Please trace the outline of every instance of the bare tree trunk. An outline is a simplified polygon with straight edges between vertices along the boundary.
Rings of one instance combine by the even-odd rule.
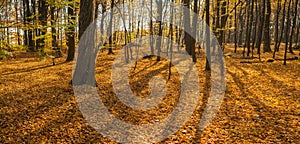
[[[221,29],[220,22],[220,10],[221,4],[220,6],[221,1],[217,0],[219,1],[216,1],[215,12],[216,10],[215,18],[213,20],[213,31],[217,32],[216,33],[216,36],[220,46],[222,46],[221,34],[220,29]]]
[[[296,37],[295,42],[297,46],[300,45],[300,44],[297,43],[299,43],[299,39],[300,35],[299,34],[300,26],[300,22],[298,22],[298,25],[296,29],[297,29],[296,33]]]
[[[234,33],[234,45],[235,49],[234,47],[234,53],[238,52],[237,51],[237,29],[238,31],[237,22],[238,22],[237,19],[237,9],[235,9],[234,12],[234,28],[235,26]],[[235,4],[236,6],[236,3],[237,5],[236,0],[235,1],[234,5]]]
[[[243,13],[242,11],[244,10],[241,8],[240,7],[239,17],[240,25],[239,38],[238,45],[241,46],[243,45],[243,39],[244,25],[244,16],[246,13],[247,12]]]
[[[276,16],[275,25],[275,44],[273,54],[273,59],[275,59],[276,52],[279,50],[278,44],[279,36],[279,17],[281,9],[281,0],[277,0],[277,7],[276,14],[275,18]]]
[[[198,12],[198,2],[195,0],[194,1],[194,13],[192,26],[193,28],[192,34],[193,32],[193,36],[191,40],[191,53],[193,61],[194,62],[196,62],[197,61],[196,56],[195,48],[196,44],[196,36],[197,28]]]
[[[39,47],[38,48],[40,40],[41,39],[37,39],[35,38],[40,36],[40,30],[37,26],[33,26],[34,24],[39,25],[40,25],[39,16],[37,16],[39,13],[40,12],[36,13],[36,0],[31,0],[32,8],[32,19],[33,33],[32,31],[33,43],[34,51],[38,51]],[[38,2],[37,4],[39,4]]]
[[[46,37],[44,37],[47,31],[47,29],[45,28],[47,24],[47,10],[46,1],[40,1],[42,0],[38,1],[38,16],[39,14],[38,19],[38,24],[42,27],[39,29],[37,29],[38,33],[37,36],[42,36],[41,38],[37,39],[36,44],[36,46],[42,56],[46,55],[44,54],[45,38]]]
[[[222,47],[224,41],[225,35],[224,37],[225,32],[224,30],[226,25],[227,17],[228,19],[228,14],[226,14],[226,12],[227,8],[226,10],[227,2],[225,1],[223,1],[221,11],[221,27],[220,34],[219,43]]]
[[[174,11],[173,8],[173,4],[174,0],[172,0],[172,4],[170,6],[171,15],[170,26],[170,37],[171,41],[173,41],[173,15]],[[170,80],[171,76],[172,59],[173,57],[173,43],[171,42],[172,43],[168,43],[170,46],[170,58],[169,69],[168,80]]]
[[[9,46],[10,42],[10,38],[9,27],[6,27],[6,32],[7,46],[9,51],[11,51],[11,47]],[[9,22],[8,9],[10,3],[12,3],[8,0],[6,0],[6,10],[5,10],[6,24],[10,23]]]
[[[250,11],[249,9],[250,14],[249,12],[250,19],[248,24],[246,25],[249,25],[248,37],[246,38],[248,38],[247,41],[247,55],[249,58],[250,54],[251,51],[250,50],[251,38],[252,34],[251,36],[252,32],[253,18],[254,3],[254,0],[251,0],[251,9],[249,5]],[[249,3],[250,5],[250,2]]]
[[[94,41],[94,39],[90,39],[91,37],[94,38],[94,33],[95,29],[93,28],[88,28],[92,23],[94,19],[94,0],[80,0],[80,4],[79,23],[79,37],[80,41],[78,51],[78,57],[74,75],[80,75],[83,77],[74,77],[72,83],[75,85],[82,85],[87,84],[93,86],[95,86],[95,70],[91,68],[95,65],[95,60],[97,52],[95,48]],[[82,36],[85,32],[85,37]],[[88,32],[86,34],[85,31],[86,31]]]
[[[19,5],[18,2],[19,4],[18,0],[15,0],[15,15],[16,23],[19,23],[19,14],[18,11],[19,13],[18,6]],[[17,41],[17,44],[20,45],[21,44],[20,39],[19,26],[16,26]]]
[[[35,51],[33,37],[33,32],[31,28],[28,28],[28,34],[27,32],[28,38],[27,37],[28,44],[27,42],[28,46],[28,51]],[[26,24],[30,24],[32,21],[32,17],[31,19],[32,14],[30,9],[29,0],[24,0],[26,7]]]
[[[260,13],[260,17],[259,28],[258,30],[259,34],[257,35],[257,39],[256,48],[258,48],[258,52],[259,56],[261,52],[260,53],[261,49],[261,45],[263,36],[265,16],[265,0],[263,0],[259,5],[261,10]]]
[[[270,52],[272,51],[270,47],[271,38],[270,37],[270,25],[271,9],[271,4],[270,0],[267,0],[267,8],[266,8],[267,10],[265,18],[264,31],[264,52]]]
[[[185,10],[184,8],[184,23],[185,35],[184,42],[185,40],[186,50],[189,55],[193,54],[192,53],[192,43],[191,39],[192,39],[191,35],[189,33],[191,32],[190,19],[190,0],[183,0],[183,3],[186,8]]]
[[[113,42],[113,38],[112,40],[113,35],[112,37],[113,32],[112,28],[113,16],[113,12],[115,0],[112,0],[111,3],[111,9],[109,27],[109,46],[108,51],[109,49],[108,54],[113,54],[112,48]]]
[[[294,10],[293,14],[294,14],[293,20],[293,24],[291,29],[290,38],[289,52],[293,54],[294,53],[293,50],[292,46],[293,42],[294,30],[297,24],[297,20],[298,6],[298,0],[295,0],[294,6]]]
[[[27,24],[26,9],[26,0],[24,0],[22,1],[23,7],[23,24],[26,25]],[[29,44],[28,39],[28,30],[27,29],[29,28],[24,28],[23,32],[24,30],[23,39],[23,45],[27,46]]]
[[[278,45],[275,47],[277,47],[277,51],[279,51],[279,50],[281,43],[284,31],[285,20],[286,14],[286,8],[287,0],[285,0],[284,4],[283,8],[284,7],[282,15],[281,27],[281,31],[280,36],[278,41]]]
[[[55,25],[56,25],[55,9],[55,6],[51,6],[50,8],[51,22],[51,28],[52,44],[52,50],[55,51],[59,52],[59,55],[61,55],[61,51],[60,50],[58,51],[57,37],[56,35],[57,33]]]
[[[254,53],[256,38],[257,29],[258,17],[259,19],[258,14],[258,6],[256,1],[255,8],[255,20],[254,25],[253,29],[254,27],[254,32],[252,34],[252,53],[251,51],[252,54],[252,58],[254,54]],[[252,5],[253,4],[254,6],[254,0],[253,1]],[[260,60],[260,56],[259,54],[259,58]],[[254,13],[253,11],[253,13],[252,16]]]
[[[150,43],[151,55],[154,55],[154,51],[153,40],[153,19],[152,21],[153,15],[153,0],[151,0],[150,4],[151,2],[150,7]]]
[[[210,1],[211,0],[207,0],[205,1],[206,19],[206,27],[205,31],[206,37],[205,35],[206,51],[206,69],[204,70],[209,71],[211,70],[210,63],[211,59],[210,52],[210,26],[209,28],[210,24],[209,16],[210,8],[209,10],[210,4],[209,5]]]
[[[289,0],[288,6],[287,19],[287,24],[285,29],[286,33],[285,31],[286,42],[285,46],[284,59],[284,65],[286,65],[287,54],[288,44],[289,40],[288,42],[288,33],[290,24],[289,20],[290,22],[290,8],[292,0]]]
[[[75,28],[74,23],[76,19],[75,20],[75,16],[74,9],[75,9],[74,2],[73,2],[70,0],[69,0],[69,4],[70,3],[68,7],[68,24],[70,25],[66,33],[67,41],[68,51],[68,55],[66,61],[72,61],[74,59],[75,51]]]
[[[250,13],[251,15],[250,8],[250,4],[251,6],[250,2],[247,2],[246,5],[247,5],[246,8],[247,13],[246,22],[247,26],[246,27],[246,38],[245,43],[243,47],[243,57],[245,57],[245,53],[246,51],[245,52],[246,46],[248,49],[248,45],[250,44],[250,35],[249,31],[250,25],[249,27],[250,21]],[[249,52],[250,50],[250,45],[249,47]],[[247,52],[247,56],[249,56],[248,54]]]
[[[162,0],[156,0],[157,6],[158,17],[157,21],[158,25],[158,36],[160,37],[158,37],[156,42],[157,56],[157,61],[160,61],[161,45],[162,39],[161,40],[162,32],[162,11],[163,9]]]

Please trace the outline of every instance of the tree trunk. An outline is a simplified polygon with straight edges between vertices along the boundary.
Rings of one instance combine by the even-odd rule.
[[[95,37],[94,36],[95,28],[91,28],[87,29],[93,21],[94,19],[94,0],[80,0],[80,4],[79,23],[79,39],[80,39],[78,51],[78,57],[74,75],[79,75],[83,77],[74,77],[73,80],[73,84],[76,85],[80,85],[87,84],[93,86],[95,86],[95,71],[96,70],[92,69],[95,64],[95,60],[97,53],[97,51],[95,51],[94,39],[90,39]],[[85,33],[85,37],[83,37],[84,32]]]
[[[154,51],[153,40],[153,19],[152,21],[153,15],[153,0],[151,0],[150,3],[151,3],[150,6],[150,43],[151,55],[154,55]]]
[[[18,1],[19,0],[15,0],[15,15],[16,23],[19,24],[19,15],[18,10],[19,12],[18,8],[18,4],[19,6]],[[17,24],[16,28],[17,40],[17,44],[20,45],[21,44],[20,41],[19,27]],[[21,16],[21,13],[20,14]]]
[[[296,29],[297,29],[296,33],[296,37],[295,42],[297,46],[300,45],[300,44],[297,43],[299,43],[299,39],[300,35],[299,36],[300,26],[300,22],[299,22]],[[300,53],[299,52],[299,54],[300,54]]]
[[[245,15],[247,15],[246,20],[246,26],[247,24],[246,29],[246,36],[245,43],[243,47],[243,57],[245,57],[245,54],[246,50],[245,52],[246,47],[248,48],[249,43],[250,45],[250,36],[249,29],[250,25],[249,27],[250,23],[250,13],[251,15],[250,8],[250,4],[251,6],[250,2],[248,2],[246,3],[247,7],[246,5],[246,10],[247,14]],[[247,52],[247,56],[249,56],[248,54]],[[250,47],[249,48],[250,50]]]
[[[27,43],[28,45],[28,51],[35,51],[34,47],[33,34],[32,28],[28,28],[28,34],[27,32],[28,36],[27,40],[29,42]],[[26,24],[30,24],[32,21],[32,14],[30,10],[29,0],[24,0],[26,7]]]
[[[74,3],[70,0],[69,0],[69,4],[70,3],[68,7],[68,22],[69,26],[67,31],[66,34],[68,50],[68,55],[66,61],[72,61],[74,59],[75,51],[75,25],[74,27],[75,17],[74,10],[75,8]]]
[[[290,38],[289,52],[293,54],[293,46],[292,48],[294,33],[294,29],[296,28],[297,22],[297,18],[298,8],[297,10],[298,6],[298,0],[296,0],[294,4],[294,10],[293,14],[294,14],[293,20],[293,24],[291,29]]]
[[[253,26],[254,30],[252,34],[252,53],[251,51],[252,54],[252,58],[254,54],[254,53],[256,38],[257,29],[258,17],[259,19],[258,14],[258,6],[256,1],[255,6],[255,17],[254,28]],[[252,5],[253,4],[254,6],[254,0],[253,1]],[[260,60],[260,56],[259,54],[259,58]]]
[[[113,38],[112,40],[113,36],[113,31],[112,27],[113,19],[113,12],[115,0],[112,0],[111,3],[111,8],[110,19],[109,26],[110,24],[109,29],[109,33],[108,31],[109,35],[109,46],[108,51],[109,49],[108,54],[113,54],[112,45],[113,47]]]
[[[243,45],[243,39],[244,25],[244,16],[246,12],[244,14],[243,12],[243,8],[240,8],[239,16],[238,17],[240,22],[240,26],[239,37],[238,45],[241,46]]]
[[[42,37],[41,37],[37,47],[38,47],[40,52],[44,55],[45,39],[45,38],[47,31],[47,13],[48,7],[46,1],[42,0],[40,0],[39,3],[39,20],[41,24],[42,28],[40,30]]]
[[[278,45],[279,35],[279,17],[281,9],[281,0],[277,0],[277,7],[276,14],[275,18],[276,16],[275,25],[275,44],[273,54],[273,59],[275,59],[275,55],[276,53],[279,49]]]
[[[252,32],[253,18],[254,3],[254,0],[251,0],[251,9],[249,5],[249,9],[250,8],[249,12],[250,20],[249,18],[249,23],[246,25],[249,25],[248,35],[247,33],[248,36],[247,39],[248,37],[247,42],[247,55],[249,58],[250,54],[251,51],[250,50],[251,38],[252,34],[251,36]],[[249,3],[250,5],[250,2]]]
[[[237,21],[238,23],[237,18],[237,9],[235,9],[234,12],[234,28],[235,26],[234,33],[234,53],[238,52],[237,51],[237,29],[238,31],[237,25]],[[237,5],[236,0],[235,1],[234,5],[235,4],[236,6],[236,3]]]
[[[280,36],[278,42],[277,49],[279,52],[279,50],[283,36],[284,32],[285,21],[286,13],[286,8],[287,0],[285,0],[284,4],[283,8],[284,7],[282,15],[281,28]]]
[[[221,11],[221,25],[219,42],[220,46],[222,46],[224,41],[224,33],[225,29],[224,31],[226,25],[227,17],[228,19],[228,14],[226,14],[226,12],[227,8],[226,10],[227,2],[225,1],[223,1]]]
[[[190,0],[183,0],[183,5],[187,8],[185,9],[184,10],[184,23],[185,35],[184,39],[186,47],[186,50],[189,55],[193,54],[192,53],[192,42],[191,40],[192,38],[190,34],[191,30],[190,21],[190,5],[189,7]]]
[[[258,49],[258,53],[260,56],[261,46],[262,40],[264,28],[265,14],[265,0],[263,0],[259,5],[261,10],[260,13],[260,19],[258,32],[259,32],[257,36],[257,40],[256,47]]]
[[[267,10],[265,18],[264,31],[264,52],[270,52],[272,51],[270,47],[270,41],[271,43],[270,34],[270,25],[271,9],[271,4],[270,0],[267,0],[267,8],[266,8]]]
[[[27,24],[26,9],[26,0],[24,0],[22,1],[23,5],[23,24],[26,25]],[[23,41],[23,45],[27,46],[29,44],[28,41],[28,30],[27,29],[29,28],[24,28],[23,32],[24,30]]]
[[[205,32],[206,36],[205,37],[206,41],[205,39],[206,47],[206,69],[204,70],[209,71],[211,70],[210,63],[211,59],[210,52],[210,26],[209,28],[210,24],[209,15],[210,9],[209,11],[210,3],[209,5],[210,1],[211,0],[207,0],[205,1],[206,19],[206,27]]]
[[[162,0],[158,0],[156,1],[158,8],[157,6],[158,17],[157,21],[158,25],[158,34],[159,38],[158,36],[156,46],[157,52],[157,61],[160,61],[161,45],[162,38],[161,40],[162,32],[162,13],[163,9]]]
[[[171,42],[172,43],[168,43],[170,46],[170,58],[169,67],[168,80],[170,80],[171,76],[172,59],[173,57],[173,43]],[[170,25],[170,37],[171,41],[173,41],[173,15],[174,11],[173,9],[173,5],[170,5],[171,16]],[[172,0],[172,4],[174,1],[175,0]]]
[[[289,0],[288,7],[287,18],[287,22],[285,30],[286,32],[285,31],[286,42],[285,46],[284,59],[284,65],[286,65],[287,56],[288,42],[288,34],[290,23],[290,7],[292,0]]]

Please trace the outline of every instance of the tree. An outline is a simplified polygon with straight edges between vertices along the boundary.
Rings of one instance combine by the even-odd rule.
[[[171,15],[170,26],[170,34],[169,32],[170,36],[170,38],[173,42],[173,17],[174,13],[173,4],[174,0],[172,0],[172,4],[170,6]],[[169,67],[168,80],[170,80],[171,76],[172,58],[173,60],[173,45],[172,43],[168,43],[170,46],[170,58]]]
[[[266,1],[267,7],[266,6],[267,11],[265,16],[264,31],[264,52],[270,52],[272,51],[270,47],[270,40],[271,42],[270,35],[270,25],[271,9],[271,4],[270,0],[268,0]]]
[[[40,51],[43,56],[44,54],[45,38],[47,30],[47,16],[48,12],[47,14],[48,5],[45,0],[40,0],[38,2],[38,6],[39,16],[38,18],[41,26],[40,31],[39,29],[40,35],[41,36],[38,40],[37,43],[37,47],[39,51]]]
[[[252,1],[249,1],[247,5],[248,5],[247,7],[248,11],[247,20],[247,28],[246,32],[247,30],[246,34],[247,33],[246,39],[247,55],[249,58],[250,54],[250,47],[251,33],[252,29],[253,15],[254,4],[254,0],[250,0]],[[245,50],[244,52],[243,50],[243,56],[244,54]]]
[[[283,7],[283,10],[281,22],[281,28],[280,26],[281,30],[280,37],[279,37],[277,45],[276,44],[275,48],[278,52],[281,44],[281,43],[284,32],[285,21],[286,13],[286,8],[287,0],[285,0]]]
[[[160,61],[161,46],[162,40],[161,38],[162,34],[162,15],[163,7],[162,0],[156,0],[157,6],[158,17],[157,21],[158,29],[158,36],[160,37],[158,37],[156,42],[157,56],[157,61]]]
[[[113,38],[112,40],[113,34],[112,36],[113,32],[112,28],[113,18],[113,10],[115,1],[113,0],[111,2],[111,11],[110,16],[109,29],[109,33],[108,31],[109,35],[109,49],[107,50],[109,50],[108,54],[113,54],[112,48],[113,42]]]
[[[237,9],[235,9],[234,12],[234,28],[235,26],[234,33],[234,53],[238,52],[237,51],[237,29],[238,31],[237,25],[237,21],[238,23],[237,18]],[[236,6],[236,0],[235,1],[234,5],[235,4]]]
[[[56,26],[56,22],[55,9],[56,9],[54,3],[54,1],[51,1],[50,11],[51,23],[51,30],[52,44],[52,48],[53,52],[55,49],[56,51],[58,47],[57,40],[57,35],[56,37],[57,33],[56,28],[55,24]]]
[[[85,84],[94,85],[95,81],[94,75],[95,75],[94,69],[91,69],[92,66],[95,65],[95,58],[97,53],[95,52],[94,37],[94,33],[95,29],[93,27],[89,28],[94,19],[94,0],[80,0],[80,4],[79,23],[79,41],[80,39],[79,47],[78,51],[79,51],[77,62],[78,62],[75,69],[75,73],[74,76],[78,74],[84,76],[82,77],[75,77],[73,83],[75,85],[80,85]],[[85,32],[87,32],[85,36],[84,38],[83,36]]]
[[[28,45],[28,49],[26,50],[31,51],[35,51],[34,46],[33,36],[33,32],[31,28],[27,27],[28,31],[26,31],[27,36],[25,35],[26,44]],[[32,21],[32,14],[30,8],[29,0],[24,0],[23,2],[25,5],[24,10],[26,13],[25,20],[24,20],[27,25],[31,23]],[[26,6],[26,10],[25,8]]]
[[[209,71],[211,70],[210,65],[210,59],[211,61],[210,57],[211,59],[210,54],[210,32],[209,28],[210,24],[209,15],[210,9],[209,11],[210,3],[209,5],[210,0],[206,0],[205,2],[205,6],[206,20],[206,26],[205,35],[206,33],[205,37],[206,41],[205,40],[206,46],[206,69],[204,70]]]
[[[150,43],[151,55],[154,55],[153,38],[153,36],[152,38],[153,34],[153,19],[152,21],[153,15],[153,0],[151,0],[150,3]]]
[[[75,49],[75,30],[74,21],[75,23],[74,8],[75,10],[74,3],[73,4],[72,0],[69,0],[68,11],[68,23],[69,25],[66,33],[67,41],[68,51],[68,55],[66,61],[72,61],[74,59]]]
[[[195,49],[196,51],[196,35],[197,29],[198,13],[198,4],[197,0],[194,0],[194,12],[192,24],[193,31],[192,32],[193,38],[192,36],[191,43],[191,53],[193,61],[194,62],[198,61],[197,60],[196,55]]]
[[[273,59],[275,59],[275,55],[276,53],[279,49],[278,43],[279,41],[279,17],[281,9],[281,6],[280,1],[282,0],[277,0],[277,8],[276,13],[275,28],[275,44],[273,54]]]
[[[259,13],[260,13],[259,16],[260,16],[259,25],[258,32],[259,32],[257,36],[257,40],[256,47],[258,50],[257,49],[259,55],[261,51],[261,48],[262,38],[265,24],[264,20],[265,22],[265,0],[262,0],[260,4],[259,5],[259,6],[261,10]]]
[[[190,18],[190,0],[183,0],[183,4],[186,8],[184,10],[184,27],[185,33],[184,31],[185,35],[184,40],[185,41],[186,49],[187,52],[190,56],[192,53],[192,42],[191,40],[192,38],[190,34],[191,33]]]
[[[286,41],[285,45],[284,60],[284,65],[286,65],[287,56],[288,42],[289,42],[288,39],[288,33],[290,25],[290,20],[289,22],[290,18],[290,8],[292,0],[289,0],[288,7],[287,18],[287,22],[285,30],[285,35]]]
[[[297,20],[298,6],[298,0],[295,0],[294,6],[294,10],[293,15],[294,13],[293,19],[293,23],[291,24],[293,24],[291,29],[290,38],[289,52],[292,53],[293,53],[293,49],[292,46],[294,34],[294,29],[295,29],[297,24]]]

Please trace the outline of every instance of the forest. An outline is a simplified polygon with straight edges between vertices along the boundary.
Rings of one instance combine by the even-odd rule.
[[[298,0],[140,0],[0,0],[0,143],[300,143],[300,13],[300,5]]]

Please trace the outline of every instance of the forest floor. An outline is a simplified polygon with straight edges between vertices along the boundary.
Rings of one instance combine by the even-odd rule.
[[[231,56],[226,56],[226,94],[216,117],[205,130],[199,132],[198,127],[201,111],[205,107],[200,102],[190,119],[181,129],[160,143],[276,143],[300,143],[300,60],[289,61],[284,67],[282,59],[269,63],[264,60],[273,56],[268,53],[262,53],[262,63],[257,59],[242,59],[240,49],[236,55],[232,53],[232,49],[226,48],[225,53],[231,52]],[[15,58],[0,62],[0,143],[116,143],[103,136],[87,124],[78,107],[74,95],[73,88],[69,83],[72,77],[72,62],[67,63],[63,62],[65,58],[56,59],[56,65],[52,66],[52,59],[40,61],[35,54],[26,54],[22,52],[15,52]],[[153,123],[163,119],[172,112],[179,96],[180,83],[176,69],[172,68],[173,73],[170,80],[167,84],[166,96],[158,106],[146,112],[128,108],[114,94],[111,82],[111,65],[116,55],[109,55],[105,52],[99,54],[96,71],[96,78],[99,93],[103,102],[113,115],[128,123],[141,124]],[[147,83],[148,78],[155,75],[160,75],[166,79],[168,71],[168,64],[166,60],[156,63],[154,58],[140,60],[135,70],[131,69],[130,78],[131,88],[138,97],[150,93]],[[203,56],[199,56],[196,66],[199,72],[200,101],[209,95],[209,84],[205,67],[205,60]],[[277,58],[282,58],[283,52],[277,54]],[[241,61],[246,61],[254,63],[241,63]]]

